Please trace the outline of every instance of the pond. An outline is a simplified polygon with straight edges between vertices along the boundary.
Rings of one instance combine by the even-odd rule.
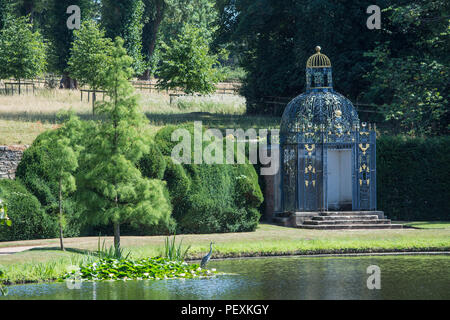
[[[116,299],[125,300],[157,299],[168,300],[186,299],[191,300],[207,299],[234,300],[322,299],[450,299],[450,255],[426,255],[422,256],[375,256],[353,257],[296,257],[220,260],[211,262],[209,267],[229,274],[207,279],[123,281],[111,282],[84,282],[79,290],[68,289],[66,283],[20,285],[9,287],[9,295],[0,299],[40,299],[61,300],[65,299],[102,300]],[[369,290],[367,286],[368,273],[367,268],[372,265],[378,266],[381,271],[381,289]]]

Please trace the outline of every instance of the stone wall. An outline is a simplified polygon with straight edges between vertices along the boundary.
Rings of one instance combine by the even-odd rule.
[[[12,146],[0,146],[0,179],[15,179],[15,173],[20,162],[22,158],[24,152],[28,146],[21,146],[16,145]]]

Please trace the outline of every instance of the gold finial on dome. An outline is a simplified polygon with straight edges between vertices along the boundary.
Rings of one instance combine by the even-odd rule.
[[[307,68],[316,68],[327,67],[331,67],[331,62],[329,58],[325,55],[320,52],[321,51],[321,47],[319,46],[315,46],[316,54],[313,55],[308,59],[307,64]]]

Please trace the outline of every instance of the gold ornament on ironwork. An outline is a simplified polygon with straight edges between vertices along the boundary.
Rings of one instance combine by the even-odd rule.
[[[306,143],[305,148],[308,152],[308,155],[311,156],[312,156],[312,153],[315,149],[315,145],[313,144],[310,146],[308,143],[307,145]]]
[[[320,52],[321,51],[321,47],[320,46],[316,46],[315,51],[316,49],[316,54],[312,55],[307,61],[307,68],[316,68],[327,67],[331,67],[331,62],[329,58],[325,55]]]
[[[365,148],[364,146],[363,148],[363,144],[359,144],[359,146],[361,150],[363,153],[363,155],[366,155],[367,150],[370,148],[370,144],[366,144]]]

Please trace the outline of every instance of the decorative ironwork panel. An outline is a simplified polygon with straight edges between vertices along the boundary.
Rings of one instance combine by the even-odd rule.
[[[297,187],[296,189],[297,181],[297,150],[296,145],[284,145],[283,148],[282,158],[283,176],[283,211],[296,211],[297,206],[296,201]]]
[[[298,195],[299,203],[298,207],[300,211],[316,211],[322,209],[323,185],[323,173],[322,164],[323,144],[299,144],[298,152],[299,152],[298,166],[299,178],[298,183],[299,197]]]
[[[376,210],[376,137],[375,132],[370,130],[364,123],[363,126],[357,134],[356,152],[357,156],[356,166],[357,204],[359,210]]]

